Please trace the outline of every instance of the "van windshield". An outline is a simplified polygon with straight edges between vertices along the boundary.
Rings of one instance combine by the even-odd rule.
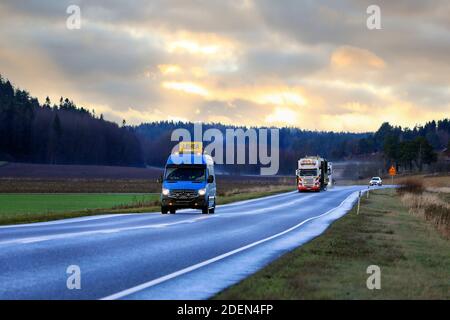
[[[205,175],[206,168],[197,166],[180,166],[176,167],[166,167],[165,180],[169,182],[184,181],[201,182],[206,179],[206,173]]]
[[[317,169],[300,169],[300,176],[317,176]]]

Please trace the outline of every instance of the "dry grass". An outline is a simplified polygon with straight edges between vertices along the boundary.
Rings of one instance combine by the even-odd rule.
[[[65,193],[155,193],[160,192],[161,185],[150,179],[62,179],[13,178],[12,178],[0,178],[0,193],[44,193],[48,194]]]
[[[427,191],[450,194],[450,175],[446,175],[448,176],[424,176],[424,187],[425,187]]]
[[[56,179],[50,178],[9,178],[1,177],[0,171],[0,193],[159,193],[161,190],[161,184],[157,183],[156,179],[117,179],[83,178],[69,178],[65,179],[61,178]],[[217,189],[220,196],[255,190],[260,190],[265,191],[267,186],[290,186],[295,189],[295,177],[262,177],[256,176],[252,177],[240,176],[223,176],[217,175]]]
[[[400,186],[397,190],[397,192],[401,195],[408,193],[414,194],[416,195],[421,194],[423,193],[425,189],[423,181],[423,179],[413,178],[408,178],[403,180],[400,184]]]
[[[423,217],[428,221],[434,224],[438,231],[442,233],[445,237],[450,238],[450,205],[446,197],[441,195],[441,192],[448,189],[449,176],[442,177],[434,176],[422,177],[411,177],[405,178],[400,182],[401,186],[397,190],[398,193],[403,204],[408,208],[410,213],[419,216]]]
[[[402,194],[401,199],[402,203],[409,208],[409,212],[415,215],[424,217],[428,221],[432,222],[435,226],[446,238],[450,238],[450,204],[442,199],[438,194],[428,192],[424,192],[421,194],[407,193]]]
[[[129,209],[133,209],[133,210],[137,209],[148,208],[159,207],[160,205],[160,201],[158,200],[132,200],[134,201],[130,203],[117,205],[112,207],[113,210],[118,211],[116,210]]]
[[[264,185],[262,186],[258,186],[239,188],[233,188],[225,191],[220,195],[225,196],[230,196],[237,195],[243,193],[253,193],[268,192],[270,193],[280,191],[285,191],[286,189],[290,189],[295,190],[295,187],[294,187],[287,185]]]
[[[422,181],[424,188],[428,189],[435,188],[450,188],[450,175],[446,174],[448,175],[418,175],[408,176],[400,177],[402,176],[396,177],[396,178],[394,182],[397,184],[404,184],[406,180],[407,181],[412,180],[418,180]]]
[[[428,191],[435,192],[439,193],[450,194],[450,187],[440,187],[438,188],[427,188]]]
[[[450,175],[443,176],[439,176],[429,175],[428,176],[424,176],[424,186],[427,188],[441,188],[445,187],[450,188]]]

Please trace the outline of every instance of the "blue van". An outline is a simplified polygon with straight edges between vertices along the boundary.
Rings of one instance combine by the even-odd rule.
[[[216,186],[213,160],[211,156],[203,154],[171,154],[166,163],[164,174],[162,178],[161,209],[161,214],[176,213],[176,209],[188,208],[201,209],[203,214],[214,213],[216,204]]]

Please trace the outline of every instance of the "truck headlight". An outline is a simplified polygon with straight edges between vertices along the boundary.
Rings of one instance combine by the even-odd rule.
[[[162,189],[162,193],[164,196],[168,196],[170,194],[170,190],[165,188]]]
[[[206,189],[199,189],[198,192],[199,195],[202,196],[206,194]]]

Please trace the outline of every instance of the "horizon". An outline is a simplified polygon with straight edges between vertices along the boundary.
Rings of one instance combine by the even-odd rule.
[[[421,123],[417,123],[412,126],[402,126],[394,123],[386,122],[380,123],[376,129],[372,131],[338,131],[332,130],[308,129],[297,126],[283,125],[285,126],[263,126],[229,124],[217,122],[206,122],[186,120],[188,121],[173,119],[154,120],[149,122],[143,122],[129,125],[127,119],[121,119],[126,121],[126,126],[136,128],[140,126],[162,123],[168,123],[175,124],[179,123],[185,125],[193,125],[197,123],[208,126],[220,125],[225,127],[236,128],[252,128],[259,129],[263,128],[286,129],[294,129],[308,132],[325,133],[348,134],[358,134],[362,135],[375,133],[383,123],[389,123],[391,126],[406,129],[412,130],[416,128],[422,127],[433,121],[437,123],[450,118],[445,117],[438,119],[432,119]],[[19,86],[9,79],[5,77],[0,73],[0,77],[4,80],[9,81],[15,90],[23,90],[29,93],[31,97],[36,98],[41,106],[43,105],[41,101],[25,88]],[[84,108],[92,115],[99,118],[104,114],[91,113],[95,110],[85,106],[78,106],[77,103],[68,97],[61,97],[60,98],[68,99],[75,104],[78,109]],[[114,120],[104,119],[104,120],[112,122],[119,126],[122,124]],[[58,106],[53,100],[52,105]]]

